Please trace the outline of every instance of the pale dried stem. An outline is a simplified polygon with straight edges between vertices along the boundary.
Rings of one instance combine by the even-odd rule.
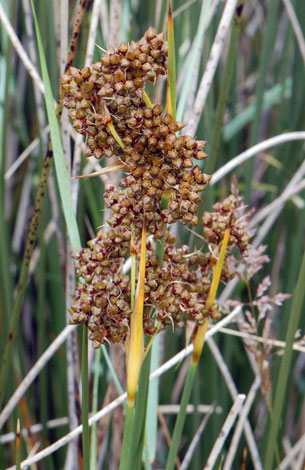
[[[38,137],[33,140],[19,156],[10,167],[6,172],[4,176],[5,180],[9,180],[25,160],[39,145],[39,139]],[[46,136],[51,128],[48,126],[43,129],[44,136],[45,135]]]
[[[26,391],[33,382],[39,373],[46,364],[53,356],[60,346],[64,343],[68,336],[72,331],[76,329],[76,326],[68,325],[58,336],[51,344],[41,356],[32,368],[25,377],[16,390],[2,411],[0,415],[0,430],[15,407]]]
[[[46,428],[50,429],[54,429],[62,426],[66,426],[69,422],[69,418],[67,417],[63,417],[61,418],[54,419],[46,422]],[[20,434],[24,436],[24,437],[30,435],[28,434],[33,434],[41,432],[44,428],[44,424],[39,423],[32,425],[28,428],[22,428]],[[0,436],[0,444],[6,444],[15,440],[16,436],[15,432],[10,432]]]
[[[70,333],[77,327],[75,326],[67,326],[45,352],[33,367],[19,386],[0,415],[0,428],[8,418],[10,414],[33,381],[46,363],[65,340]],[[43,459],[68,443],[82,432],[82,425],[78,427],[57,441],[34,456],[23,461],[20,467],[23,469],[30,465]],[[192,344],[181,351],[155,371],[150,376],[150,381],[160,376],[181,361],[188,355],[192,353],[193,346]],[[127,397],[126,392],[90,418],[89,423],[90,427],[93,423],[98,421],[124,402]],[[211,337],[218,332],[220,328],[229,323],[240,313],[241,307],[236,307],[230,314],[215,325],[207,332],[206,338]],[[11,470],[15,467],[10,467]]]
[[[226,439],[235,421],[243,406],[246,396],[243,394],[239,394],[236,398],[232,407],[226,419],[219,435],[216,440],[208,459],[207,463],[204,467],[204,470],[212,470],[220,453]]]
[[[110,8],[109,29],[109,42],[107,45],[115,47],[117,47],[119,43],[120,22],[121,14],[121,6],[122,0],[112,0],[110,3]]]
[[[186,413],[189,414],[199,413],[200,414],[208,414],[211,408],[211,405],[202,405],[195,406],[191,404],[187,406]],[[54,429],[69,424],[69,417],[63,417],[47,421],[46,426],[49,429]],[[175,405],[169,404],[167,405],[159,405],[158,407],[162,414],[167,414],[172,415],[178,414],[181,405]],[[38,423],[34,424],[28,428],[23,428],[20,433],[25,436],[29,434],[33,434],[41,432],[44,428],[44,424]],[[10,432],[0,436],[0,444],[6,444],[15,440],[16,436],[16,432]],[[222,414],[222,408],[218,405],[213,411],[217,414]]]
[[[107,5],[106,0],[102,0],[101,3],[100,14],[100,18],[102,27],[102,31],[105,44],[106,43],[109,36],[109,21],[108,16]]]
[[[60,12],[59,25],[60,35],[56,37],[60,37],[59,51],[60,65],[60,74],[62,75],[64,74],[67,61],[68,39],[69,15],[69,0],[60,0]]]
[[[203,49],[204,37],[206,29],[207,30],[215,12],[216,7],[220,0],[214,0],[209,10],[206,21],[205,18],[206,0],[202,0],[202,4],[200,14],[198,25],[198,29],[200,24],[201,22],[205,21],[204,31],[201,38],[201,42],[198,49],[198,53],[197,64],[200,65],[200,61],[202,60],[201,53]],[[176,89],[177,91],[177,97],[179,96],[188,72],[188,70],[192,61],[193,51],[194,47],[196,47],[197,38],[199,31],[197,31],[195,38],[190,46],[188,54],[184,62],[181,70],[178,77]],[[197,79],[194,74],[196,67],[194,67],[193,78],[192,76],[191,82],[197,84]],[[193,95],[192,102],[192,107],[195,98]]]
[[[255,145],[249,149],[232,159],[213,174],[210,183],[212,185],[221,180],[230,172],[237,167],[255,155],[277,145],[291,141],[298,140],[305,140],[305,131],[300,131],[298,132],[284,133],[266,140]]]
[[[297,458],[293,467],[294,470],[304,470],[305,454],[305,448],[302,448],[300,452],[298,458]]]
[[[305,67],[305,42],[301,27],[299,23],[293,7],[290,1],[291,0],[282,0],[284,4],[289,18],[299,47],[300,53],[301,54]]]
[[[91,19],[87,45],[85,64],[85,66],[89,66],[93,61],[94,48],[96,39],[97,27],[98,29],[99,12],[101,8],[101,5],[102,1],[100,0],[95,0],[92,8]]]
[[[16,34],[0,2],[0,20],[9,37],[16,52],[19,56],[29,74],[32,78],[34,82],[41,92],[44,93],[44,86],[43,82],[36,69],[34,65],[31,61]]]
[[[224,9],[210,53],[209,59],[207,63],[206,68],[199,86],[194,105],[193,114],[189,124],[186,129],[187,134],[194,136],[207,98],[220,57],[222,52],[227,35],[229,31],[232,20],[238,0],[227,0]]]
[[[202,420],[196,432],[186,453],[181,465],[180,470],[187,470],[188,468],[196,448],[200,440],[202,434],[207,424],[210,417],[214,410],[214,405],[212,405],[209,410],[205,417]]]
[[[200,404],[196,406],[189,404],[186,409],[186,413],[189,414],[197,413],[202,414],[206,414],[210,412],[211,408],[213,408],[213,411],[217,414],[221,414],[223,411],[221,407],[221,406],[206,405]],[[168,404],[166,405],[159,405],[158,408],[162,413],[163,414],[178,414],[180,409],[180,405],[178,404]]]
[[[68,399],[69,421],[69,428],[71,432],[79,424],[76,406],[77,406],[76,396],[79,391],[77,390],[79,377],[80,377],[79,366],[79,359],[77,349],[77,332],[76,330],[67,337],[66,357],[67,365],[67,389]],[[75,274],[74,261],[72,257],[70,242],[67,236],[66,238],[66,246],[67,260],[65,286],[66,286],[65,295],[66,305],[67,307],[71,306],[71,296],[75,289]],[[66,460],[65,468],[78,470],[79,466],[77,457],[78,451],[77,452],[78,444],[77,439],[70,441],[69,445]],[[70,315],[67,309],[66,312],[66,321],[68,325]]]
[[[58,19],[59,23],[60,37],[59,48],[60,74],[63,75],[65,71],[67,61],[68,39],[69,13],[69,4],[68,0],[61,0],[60,5],[60,16]],[[68,131],[69,125],[69,119],[67,109],[63,109],[61,120],[61,129],[63,149],[65,157],[65,159],[69,174],[71,174],[71,155],[70,136]]]
[[[13,231],[12,243],[13,253],[20,253],[22,249],[22,241],[24,237],[24,228],[26,225],[28,217],[32,188],[33,166],[34,165],[30,164],[27,172],[23,180],[20,201],[15,219],[14,232]]]
[[[284,205],[291,197],[300,192],[305,188],[305,178],[299,184],[294,187],[288,186],[286,188],[281,195],[277,198],[271,203],[258,212],[252,219],[250,223],[251,228],[257,225],[270,214],[272,213],[280,207],[282,208]]]
[[[27,39],[29,52],[29,56],[36,70],[38,69],[38,63],[35,45],[34,32],[32,20],[32,11],[31,7],[30,0],[23,0],[23,4],[25,25],[26,30],[27,34]],[[42,141],[44,148],[47,144],[47,137],[44,131],[46,124],[46,119],[43,100],[42,94],[37,87],[34,86],[33,89],[36,105],[37,116],[39,124],[40,133]]]
[[[238,391],[228,368],[216,344],[212,338],[206,340],[209,347],[221,372],[226,383],[231,396],[234,401],[238,395]],[[247,419],[244,424],[244,429],[245,435],[249,448],[252,460],[253,468],[256,470],[263,470],[262,464],[258,450],[253,432],[249,421]]]
[[[244,405],[239,417],[232,439],[224,466],[222,470],[230,470],[233,466],[233,462],[240,440],[241,434],[243,430],[246,421],[252,405],[255,398],[260,385],[260,381],[259,377],[256,377],[251,387]]]
[[[254,240],[252,244],[254,248],[259,246],[262,242],[266,235],[270,230],[280,213],[283,207],[283,203],[274,210],[270,214],[265,221],[258,231]],[[283,193],[286,191],[290,191],[292,187],[293,188],[298,184],[305,174],[305,162],[304,160],[286,187]],[[239,281],[237,277],[230,281],[223,291],[220,297],[221,303],[229,297]],[[303,134],[304,136],[301,140],[305,139],[305,132],[299,132],[296,134]],[[212,181],[212,184],[214,184],[219,180],[218,175],[216,181]],[[277,136],[271,139],[278,139],[282,136]],[[288,136],[296,133],[289,133],[285,136]],[[228,166],[227,163],[221,170]],[[244,154],[245,152],[239,156],[235,158],[238,158]],[[254,146],[253,149],[258,146]],[[242,270],[244,269],[242,266]]]
[[[258,342],[276,347],[283,349],[286,347],[286,343],[283,341],[266,338],[265,338],[244,332],[234,330],[226,328],[221,328],[220,332],[227,334],[243,338],[243,339]],[[305,352],[305,346],[299,345],[297,342],[293,344],[292,349],[303,353]]]
[[[282,461],[279,467],[279,470],[287,470],[288,468],[292,468],[291,465],[294,461],[298,454],[304,450],[305,446],[305,434],[303,434],[303,435],[291,449],[290,451]]]

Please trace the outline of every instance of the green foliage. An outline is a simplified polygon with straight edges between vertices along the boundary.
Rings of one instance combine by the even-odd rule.
[[[42,41],[28,43],[35,30],[29,0],[21,2],[1,0],[0,5],[39,75],[41,66],[47,103],[45,108],[38,86],[24,66],[15,41],[11,42],[1,13],[0,44],[0,337],[1,358],[9,358],[9,367],[2,363],[5,398],[5,405],[33,365],[64,328],[67,321],[66,314],[74,281],[68,282],[71,265],[68,236],[74,251],[94,236],[104,219],[103,191],[105,183],[116,180],[112,173],[78,182],[71,176],[96,171],[82,155],[81,144],[71,126],[56,120],[53,98],[57,98],[60,75],[60,59],[66,52],[65,27],[70,40],[79,1],[67,2],[68,10],[55,9],[56,3],[34,1]],[[217,170],[234,157],[257,143],[277,135],[304,130],[305,118],[304,60],[285,6],[275,1],[245,2],[240,18],[234,17],[232,35],[227,37],[196,131],[196,138],[207,140],[207,153],[212,152],[212,159],[204,162],[205,171]],[[300,339],[304,334],[304,305],[298,288],[292,301],[268,314],[274,330],[269,336],[287,342],[284,356],[266,356],[266,367],[271,370],[271,392],[261,386],[248,416],[250,425],[255,431],[261,461],[271,468],[272,454],[282,461],[287,453],[282,444],[284,436],[295,446],[302,429],[304,394],[303,383],[296,372],[301,364],[303,351],[295,352],[290,363],[295,330],[300,328]],[[172,5],[175,34],[177,101],[177,118],[189,125],[194,108],[194,101],[207,65],[211,48],[224,8],[223,1],[212,11],[213,2],[173,0]],[[304,189],[288,199],[280,212],[272,211],[273,223],[267,226],[264,219],[256,229],[267,228],[262,237],[271,262],[249,282],[252,295],[266,275],[271,275],[271,297],[280,292],[293,293],[301,266],[304,242]],[[69,416],[67,377],[70,366],[74,370],[76,410],[76,422],[81,423],[78,350],[82,341],[75,337],[74,365],[67,364],[66,347],[60,347],[18,403],[2,429],[2,435],[16,429],[16,416],[20,416],[21,428]],[[235,171],[240,192],[247,195],[249,205],[258,211],[281,195],[295,174],[299,178],[293,186],[303,179],[304,142],[300,140],[280,144],[238,166]],[[139,40],[149,25],[156,26],[159,33],[167,23],[167,1],[121,1],[101,2],[95,40],[103,48],[119,40]],[[195,379],[193,399],[196,405],[214,404],[218,411],[212,414],[188,469],[195,470],[203,467],[233,403],[231,391],[213,356],[205,346]],[[239,393],[248,394],[254,375],[243,339],[231,335],[240,333],[241,325],[230,324],[231,331],[218,332],[217,342],[225,365]],[[100,363],[89,362],[89,403],[94,390],[93,411],[100,409],[125,389],[124,362],[117,364],[110,350],[110,357],[102,355]],[[124,415],[123,406],[119,415],[104,419],[97,426],[99,439],[92,441],[91,459],[102,464],[104,469],[113,468],[120,449],[114,446],[120,441]],[[145,423],[144,414],[137,417],[142,433],[137,436],[137,447],[144,448],[145,468],[165,468],[169,446],[164,436],[164,424]],[[31,264],[24,257],[36,196],[39,192],[48,132],[43,130],[46,123],[50,124],[56,175],[51,172],[39,208],[43,216],[38,220],[30,254]],[[187,370],[183,361],[162,376],[158,392],[151,395],[153,410],[157,396],[161,406],[179,403]],[[41,441],[40,451],[69,432],[69,423],[64,419],[53,428],[48,425],[27,437],[21,436],[21,461]],[[152,353],[163,363],[185,348],[185,335],[168,329],[159,339],[159,351]],[[90,27],[95,17],[92,13],[95,2],[86,3],[74,65],[84,67]],[[203,416],[187,416],[178,455],[182,461]],[[248,440],[243,433],[237,447],[233,468],[242,469],[243,451],[247,449],[246,468],[263,468],[253,462]],[[204,202],[205,207],[229,194],[230,173],[212,188]],[[68,453],[66,445],[41,462],[41,469],[63,468]],[[0,437],[0,468],[8,468],[15,463],[14,443],[4,443]],[[179,225],[175,235],[195,250],[202,248],[203,240]],[[292,5],[301,30],[305,31],[305,13],[302,0],[293,0]],[[166,86],[161,80],[150,94],[152,102],[161,101],[165,108]],[[172,437],[176,417],[166,413],[172,409],[159,408]],[[248,294],[241,283],[236,283],[232,297],[247,302]],[[11,323],[16,334],[14,344],[3,354]],[[230,435],[225,442],[216,467],[225,458],[232,440]],[[32,148],[13,170],[13,165],[32,142]],[[269,424],[267,399],[271,397],[269,404],[276,411]],[[101,56],[100,50],[94,46],[94,62]],[[287,377],[289,363],[295,367]],[[146,389],[141,404],[147,401]],[[116,7],[120,18],[113,14]],[[258,333],[263,334],[261,322]],[[75,453],[78,461],[78,442]],[[255,353],[263,352],[258,346]]]

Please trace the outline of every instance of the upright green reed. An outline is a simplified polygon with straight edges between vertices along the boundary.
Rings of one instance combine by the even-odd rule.
[[[0,403],[11,396],[15,387],[14,380],[5,381],[10,369],[20,381],[65,325],[65,254],[62,243],[66,228],[74,227],[67,221],[60,202],[60,175],[54,193],[46,194],[52,152],[48,152],[40,186],[41,147],[37,147],[8,179],[6,173],[23,150],[41,133],[33,92],[33,85],[7,33],[1,15],[0,74],[2,79],[0,86],[0,281],[0,330],[1,340]],[[245,3],[239,25],[234,21],[230,42],[225,45],[195,137],[207,140],[209,157],[203,167],[208,174],[258,141],[289,131],[302,131],[304,127],[304,87],[300,86],[304,75],[304,62],[285,6],[276,2]],[[303,271],[303,262],[292,305],[285,305],[279,313],[269,314],[276,335],[287,343],[285,352],[267,360],[272,372],[273,411],[269,430],[266,414],[258,415],[256,411],[264,409],[264,399],[260,391],[248,416],[263,462],[262,468],[273,468],[276,443],[280,462],[286,455],[281,439],[286,436],[294,447],[300,434],[304,399],[301,378],[293,373],[303,352],[292,352],[293,332],[298,326],[302,337],[303,318],[298,290]],[[222,2],[211,15],[214,2],[206,1],[201,15],[202,3],[177,0],[172,2],[177,70],[177,94],[170,94],[177,99],[177,119],[183,121],[190,89],[196,93],[223,9]],[[263,243],[268,245],[270,264],[251,280],[252,293],[264,275],[271,274],[273,291],[293,292],[302,255],[304,224],[304,191],[287,200],[285,207],[264,236]],[[304,160],[304,147],[302,141],[279,145],[236,169],[240,195],[245,192],[259,210],[280,195]],[[67,365],[62,347],[24,396],[23,404],[12,412],[2,434],[16,428],[16,414],[21,416],[21,426],[67,416],[66,381]],[[120,39],[127,43],[140,38],[151,23],[160,33],[166,23],[168,2],[117,1],[106,4],[98,20],[96,43],[106,49],[111,43],[110,13],[114,8],[120,17]],[[50,3],[35,2],[53,94],[59,80],[57,46],[61,40],[59,30],[69,24],[69,36],[78,6],[84,9],[86,23],[81,23],[81,40],[77,52],[76,67],[82,67],[92,16],[93,1],[70,2],[67,18]],[[189,465],[190,470],[202,468],[231,404],[226,382],[219,370],[212,354],[206,351],[205,361],[199,365],[205,380],[194,379],[196,390],[193,402],[210,405],[215,399],[222,412],[212,416]],[[141,430],[130,453],[129,468],[143,468],[142,451],[145,456],[145,468],[165,467],[168,451],[161,425],[153,427],[155,449],[148,458],[146,444],[150,445],[150,436],[141,414],[147,399],[149,353],[143,364],[135,407],[136,424]],[[109,176],[105,172],[100,178],[80,180],[77,219],[83,245],[103,222],[102,192]],[[219,333],[219,348],[237,389],[246,392],[253,377],[242,340],[226,332]],[[101,422],[97,426],[101,439],[96,441],[96,430],[92,430],[91,451],[84,444],[85,462],[90,458],[90,469],[95,470],[99,459],[106,470],[111,464],[112,429]],[[93,412],[101,407],[114,374],[103,355],[101,368],[96,367],[100,359],[97,354],[94,378]],[[2,0],[1,4],[27,53],[24,2]],[[160,350],[150,351],[163,362],[185,347],[185,338],[177,330],[174,335],[169,324],[165,338],[158,336]],[[178,369],[164,375],[153,407],[155,416],[159,405],[169,405],[179,392]],[[23,459],[38,440],[42,449],[69,431],[67,425],[50,430],[45,428],[29,440],[21,435]],[[205,253],[205,241],[180,226],[175,226],[176,239]],[[0,445],[0,468],[7,468],[17,463],[14,442],[3,443],[1,434]],[[233,467],[254,467],[244,436],[238,445]],[[181,447],[178,454],[181,461],[197,428],[193,414],[182,431]],[[66,452],[65,447],[40,464],[42,468],[64,468]],[[213,187],[213,200],[221,200],[227,195],[231,174]],[[302,32],[305,26],[303,1],[295,0],[291,2]],[[173,432],[175,419],[160,409],[176,447],[178,440]],[[165,80],[156,90],[157,101],[166,106]],[[191,84],[193,67],[203,46],[199,62],[199,80]],[[239,283],[233,298],[248,301],[245,291]],[[137,262],[134,266],[134,295],[136,291],[140,247],[137,245]],[[97,171],[83,158],[80,172]],[[224,461],[231,441],[229,435],[219,461]],[[82,410],[85,423],[85,442],[88,411],[85,398]],[[166,243],[164,238],[157,242],[159,260]],[[22,206],[25,213],[23,223],[18,208]],[[94,63],[102,53],[96,47]],[[32,220],[28,242],[29,222],[34,209],[35,214]],[[56,219],[56,231],[48,224]],[[67,174],[61,183],[68,188]],[[5,341],[10,331],[14,341]],[[116,378],[118,394],[123,390]],[[204,193],[204,207],[210,206]],[[288,365],[291,370],[291,379],[287,379]],[[238,329],[233,323],[228,329]],[[247,446],[247,456],[241,456]],[[201,225],[197,231],[202,237]],[[26,254],[21,267],[22,254]],[[83,384],[83,389],[92,391]]]

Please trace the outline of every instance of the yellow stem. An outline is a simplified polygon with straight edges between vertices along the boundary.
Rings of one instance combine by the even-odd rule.
[[[223,238],[219,256],[217,262],[214,273],[211,285],[209,291],[206,303],[206,308],[207,314],[214,303],[218,287],[224,262],[225,256],[230,234],[230,228],[227,228]],[[192,362],[196,364],[199,361],[208,327],[209,321],[209,316],[204,321],[204,323],[198,327],[193,340],[193,346],[194,346],[192,358]]]
[[[140,263],[139,270],[139,274],[136,297],[135,306],[131,318],[129,343],[127,349],[127,392],[129,404],[133,404],[135,400],[140,370],[143,361],[144,349],[143,317],[144,299],[145,266],[146,262],[146,236],[145,223],[143,223],[141,245]]]

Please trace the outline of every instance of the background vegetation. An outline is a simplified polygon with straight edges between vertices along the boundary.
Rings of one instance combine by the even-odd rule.
[[[305,39],[305,8],[302,0],[252,0],[236,2],[213,0],[174,0],[172,4],[174,17],[177,76],[177,118],[188,125],[187,131],[206,141],[209,158],[204,161],[204,171],[210,174],[222,168],[224,174],[205,194],[202,211],[229,193],[232,174],[223,166],[248,149],[253,149],[235,167],[240,192],[256,211],[254,218],[257,242],[266,245],[270,261],[252,282],[250,288],[253,293],[266,275],[271,277],[270,297],[279,292],[295,294],[279,308],[267,312],[268,329],[246,330],[241,321],[233,322],[210,339],[205,347],[192,397],[193,406],[187,419],[179,456],[181,469],[199,469],[204,467],[238,393],[247,395],[241,413],[218,454],[214,468],[272,468],[267,456],[272,442],[272,429],[278,431],[276,449],[278,468],[304,469],[305,393],[304,369],[305,365],[303,288],[295,289],[298,280],[301,287],[304,275],[301,265],[304,248],[304,209]],[[2,357],[17,292],[15,288],[20,275],[35,199],[48,142],[48,125],[30,0],[0,0],[0,252],[1,263],[0,350]],[[10,356],[11,364],[7,381],[1,384],[5,405],[29,371],[65,328],[69,317],[67,309],[74,286],[74,268],[55,172],[50,171],[32,256],[14,343]],[[29,387],[24,386],[15,404],[8,407],[0,438],[0,468],[8,468],[15,463],[15,432],[17,417],[21,419],[21,428],[29,430],[21,438],[21,459],[45,449],[79,424],[81,399],[78,348],[80,340],[74,328],[65,341],[52,352]],[[101,51],[94,43],[103,48],[120,42],[140,39],[150,24],[160,31],[166,29],[167,1],[95,0],[86,2],[74,62],[76,68],[99,60]],[[162,375],[152,388],[146,457],[146,468],[164,468],[178,403],[187,369],[183,361]],[[34,1],[54,96],[58,97],[59,79],[63,72],[78,5],[74,0]],[[109,404],[125,386],[125,360],[122,347],[116,346],[89,353],[90,377],[90,408],[94,412]],[[111,175],[81,180],[70,180],[82,246],[93,236],[104,221],[103,201],[104,183],[116,179]],[[92,468],[117,469],[124,421],[121,407],[105,415],[97,424],[97,442],[92,438]],[[92,172],[98,164],[81,158],[82,142],[74,132],[64,112],[61,126],[63,145],[70,175]],[[30,468],[74,470],[78,468],[78,438],[34,464]],[[185,336],[181,330],[173,333],[170,329],[160,336],[155,354],[155,369],[184,348]],[[210,54],[220,23],[228,17],[223,12],[233,4],[234,16],[220,45],[220,54],[214,77],[206,80],[216,54]],[[248,291],[236,281],[220,295],[248,301]],[[176,237],[197,249],[201,241],[183,227],[176,227]],[[165,101],[165,81],[160,81],[149,90],[153,102]],[[250,351],[248,334],[264,337],[262,342],[252,339]],[[266,333],[278,343],[267,342]],[[195,435],[199,444],[190,448]],[[270,409],[274,418],[270,432]],[[270,390],[265,386],[270,374]],[[271,144],[265,141],[279,135]]]

